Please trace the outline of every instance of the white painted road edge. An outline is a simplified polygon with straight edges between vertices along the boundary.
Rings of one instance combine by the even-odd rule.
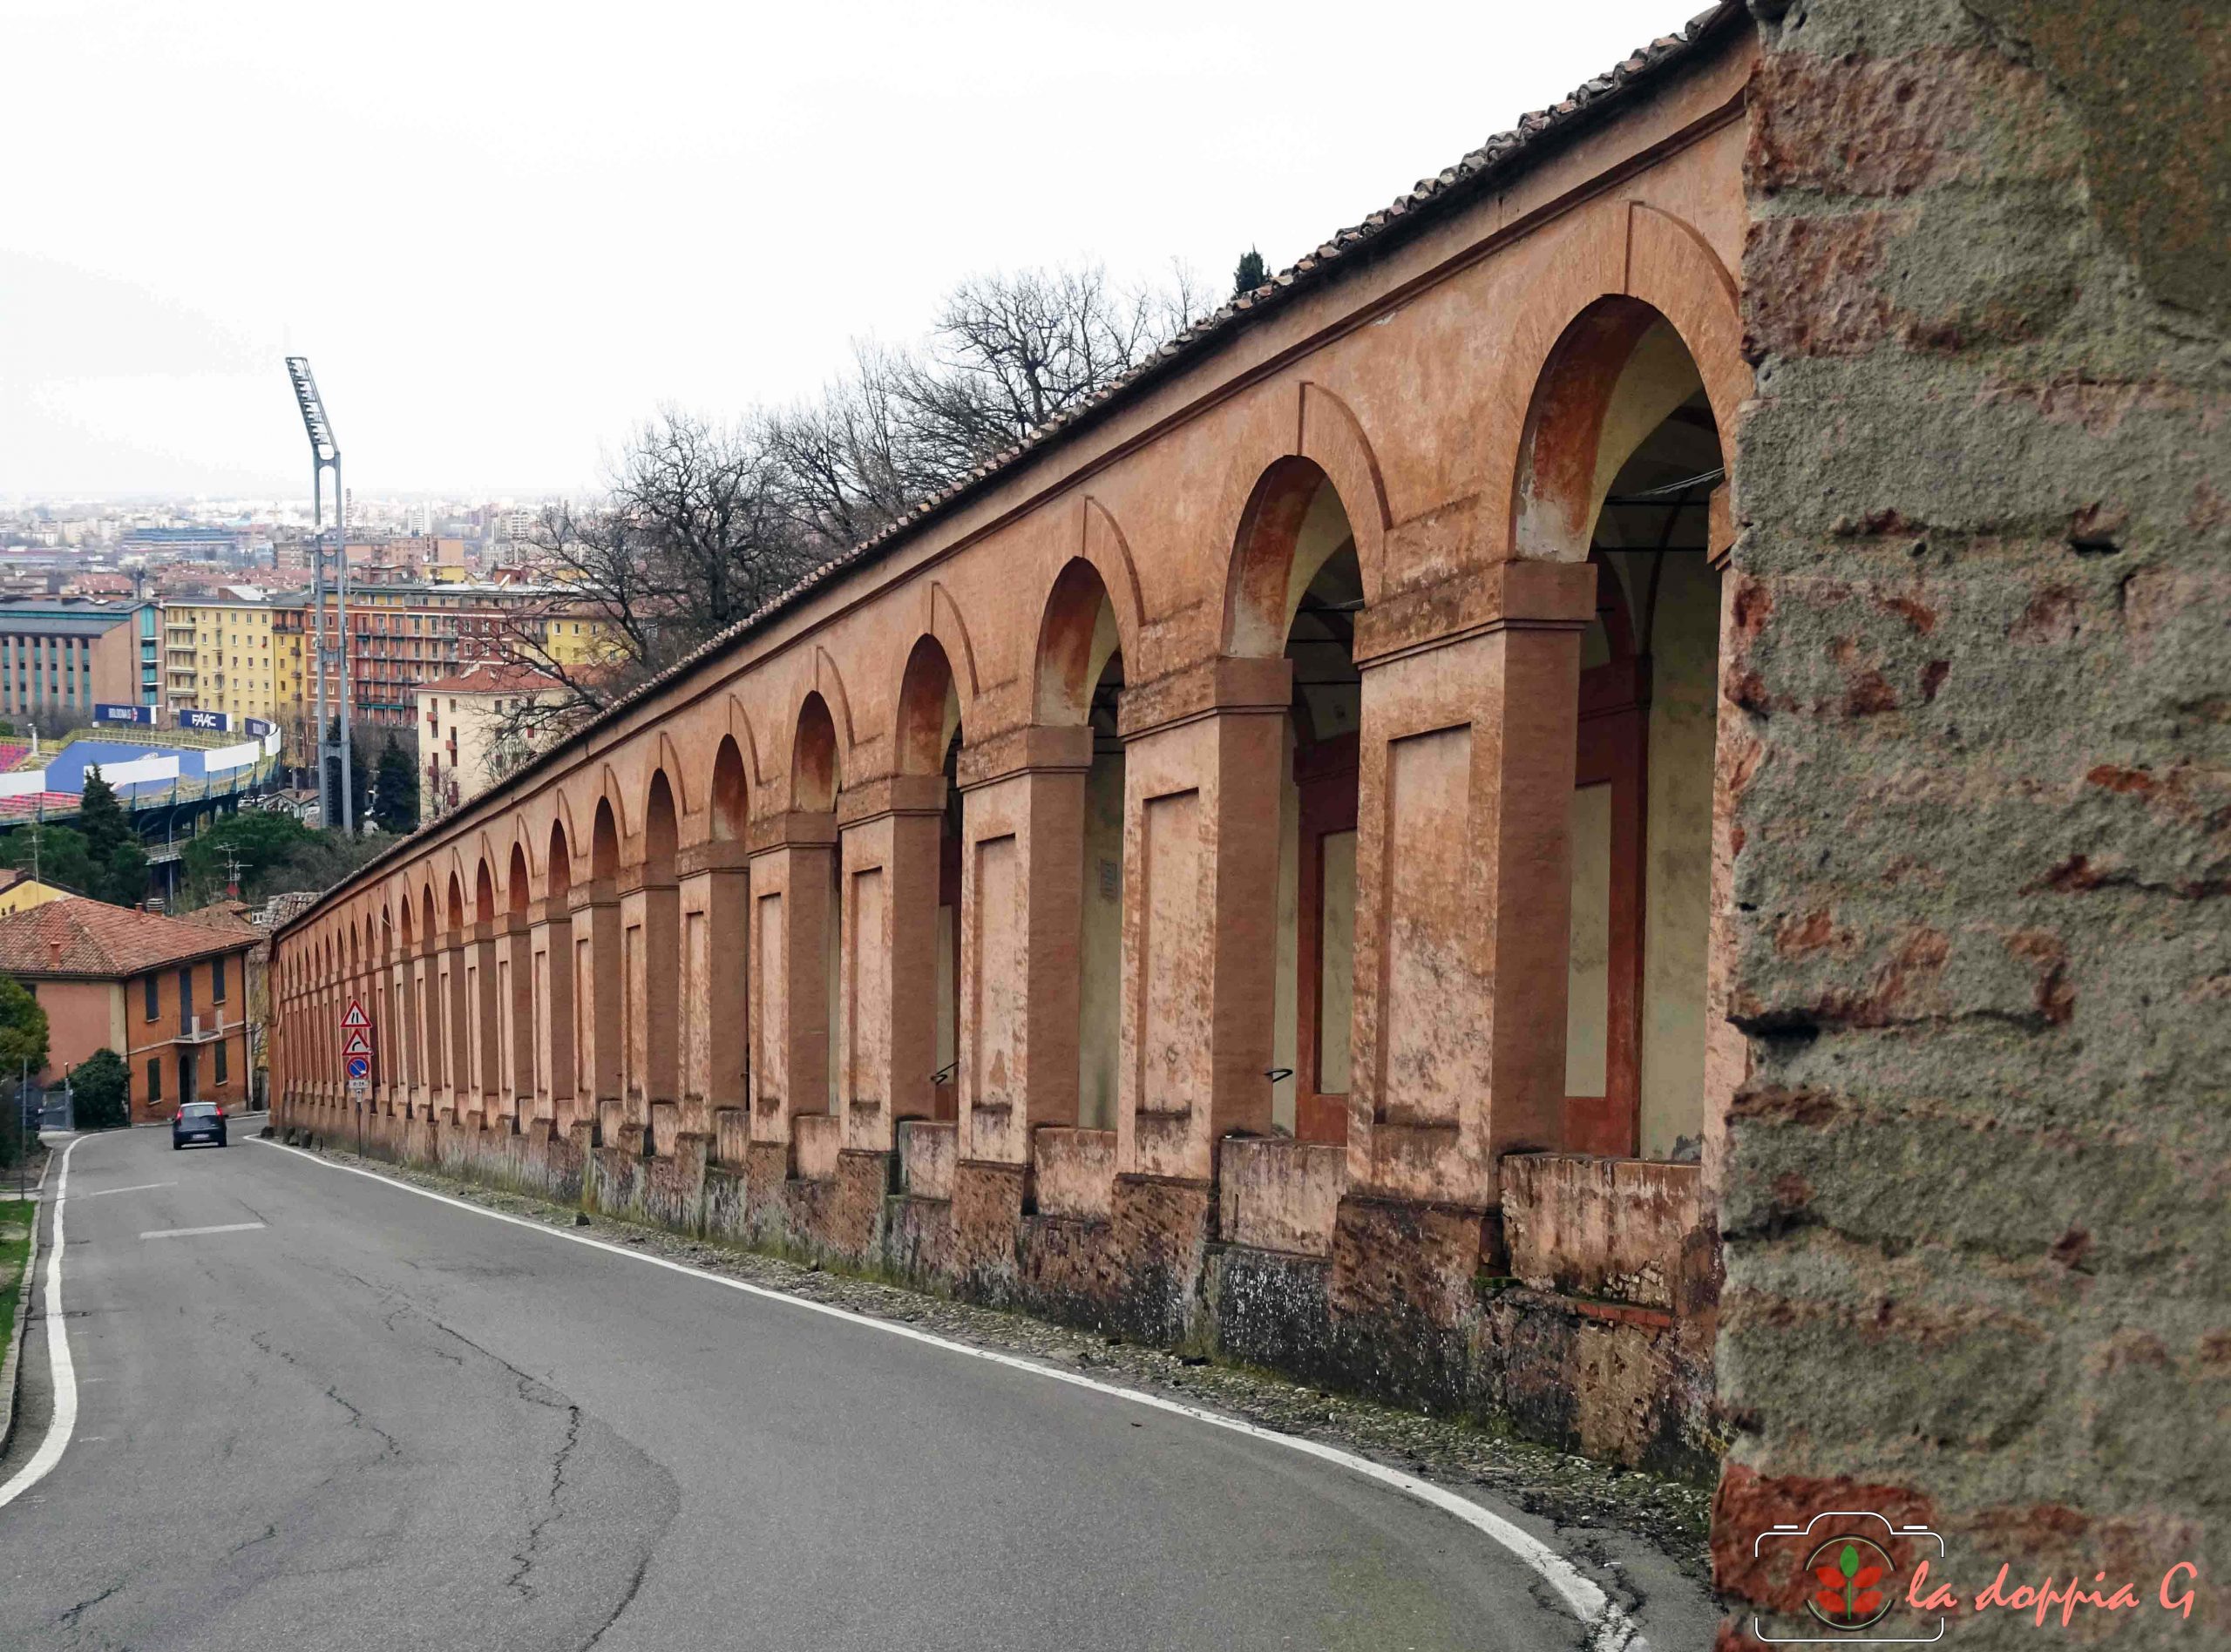
[[[328,1169],[354,1175],[468,1212],[775,1302],[825,1315],[966,1357],[980,1359],[1183,1417],[1327,1461],[1444,1512],[1482,1533],[1517,1558],[1549,1585],[1588,1631],[1588,1652],[1650,1652],[1648,1642],[1623,1608],[1567,1559],[1510,1521],[1451,1490],[1352,1452],[1308,1439],[1259,1427],[1249,1422],[1014,1356],[970,1345],[900,1324],[752,1283],[476,1204],[263,1137],[247,1139],[302,1158]],[[59,1209],[58,1197],[55,1279],[59,1276]]]
[[[62,1269],[64,1249],[64,1217],[71,1155],[88,1137],[80,1135],[64,1148],[53,1202],[52,1239],[45,1283],[44,1308],[53,1394],[52,1409],[46,1434],[31,1460],[0,1489],[0,1506],[6,1506],[42,1480],[61,1459],[74,1430],[78,1408],[77,1385],[62,1299]],[[28,1288],[18,1297],[18,1311],[28,1313],[31,1301]]]

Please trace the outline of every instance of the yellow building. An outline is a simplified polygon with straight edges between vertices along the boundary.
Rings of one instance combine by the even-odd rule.
[[[0,869],[0,916],[20,911],[67,897],[68,891],[47,884],[22,871]]]
[[[238,718],[276,719],[285,692],[280,651],[275,647],[274,611],[264,593],[243,588],[225,596],[165,603],[163,615],[164,704],[173,712],[193,709],[227,712]]]

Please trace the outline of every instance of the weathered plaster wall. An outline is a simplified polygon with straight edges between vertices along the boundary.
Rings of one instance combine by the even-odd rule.
[[[1650,706],[1641,1050],[1640,1152],[1645,1158],[1665,1158],[1698,1147],[1701,1134],[1711,873],[1711,834],[1716,722],[1720,579],[1703,556],[1667,556],[1659,572],[1651,628],[1652,698]]]
[[[1880,1507],[1947,1532],[1958,1573],[2135,1577],[2145,1597],[2173,1561],[2194,1561],[2209,1587],[2194,1622],[2153,1609],[2115,1617],[2117,1647],[2217,1644],[2231,1560],[2231,956],[2227,634],[2231,634],[2230,373],[2230,192],[2220,97],[2231,69],[2221,7],[2165,0],[1807,0],[1774,5],[1752,104],[1744,312],[1758,395],[1738,443],[1730,674],[1734,918],[1730,1007],[1749,1045],[1727,1121],[1719,1392],[1739,1431],[1719,1498],[1715,1548],[1722,1581],[1747,1603],[1772,1592],[1748,1557],[1761,1526],[1819,1507]],[[1962,1646],[2031,1645],[2039,1631],[2012,1614],[1956,1626]]]

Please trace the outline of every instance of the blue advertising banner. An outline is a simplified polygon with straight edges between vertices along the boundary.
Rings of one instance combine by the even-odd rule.
[[[230,732],[232,726],[232,714],[223,712],[183,708],[178,714],[178,725],[184,728],[218,732]]]
[[[244,721],[244,731],[252,737],[260,739],[268,737],[275,732],[275,725],[268,721],[248,717]]]
[[[156,726],[159,720],[159,708],[154,706],[104,702],[97,702],[93,708],[93,719],[98,723],[126,723],[151,727]]]

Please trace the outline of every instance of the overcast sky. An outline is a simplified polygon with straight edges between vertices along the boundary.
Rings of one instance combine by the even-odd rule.
[[[0,495],[307,493],[306,447],[280,359],[298,351],[313,362],[357,493],[532,494],[590,485],[613,440],[666,400],[720,415],[811,392],[863,335],[911,339],[953,280],[981,270],[1093,258],[1120,275],[1157,276],[1182,259],[1222,297],[1238,253],[1255,244],[1276,269],[1701,8],[1702,0],[1241,4],[982,0],[542,3],[220,0],[0,0],[0,61],[9,65],[0,162]]]

